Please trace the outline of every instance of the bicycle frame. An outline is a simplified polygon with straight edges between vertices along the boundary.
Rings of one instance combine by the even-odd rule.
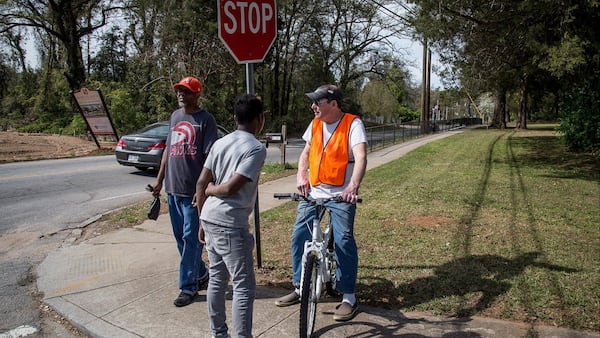
[[[305,272],[306,262],[309,255],[315,255],[317,258],[317,280],[315,284],[316,290],[314,295],[318,300],[323,291],[323,286],[328,282],[335,283],[334,275],[336,271],[330,271],[331,263],[335,262],[335,254],[332,249],[330,252],[327,248],[332,245],[333,236],[331,218],[327,221],[325,229],[321,229],[321,223],[327,210],[325,203],[331,199],[316,199],[308,203],[314,204],[316,216],[313,220],[311,231],[313,240],[304,242],[304,252],[302,258],[302,271],[301,276],[304,276]],[[304,287],[302,278],[300,287],[301,291]]]
[[[317,303],[323,291],[323,287],[325,284],[327,293],[334,296],[336,277],[335,279],[336,261],[331,217],[329,217],[325,229],[321,229],[321,223],[325,214],[329,210],[325,205],[328,201],[343,202],[343,199],[339,196],[331,198],[313,200],[305,198],[301,195],[295,193],[291,194],[275,194],[274,198],[287,198],[297,201],[304,200],[315,207],[315,217],[311,225],[306,225],[311,227],[311,240],[304,242],[304,250],[302,258],[302,269],[300,285],[300,323],[299,327],[300,337],[310,337],[313,332],[315,323]]]

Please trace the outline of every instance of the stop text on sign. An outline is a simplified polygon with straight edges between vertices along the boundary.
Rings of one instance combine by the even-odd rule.
[[[218,0],[218,15],[219,37],[231,53],[238,63],[251,63],[262,62],[276,38],[277,34],[277,15],[276,0]]]
[[[274,8],[268,3],[263,3],[259,4],[255,2],[235,1],[226,1],[224,4],[224,14],[229,20],[229,22],[224,22],[223,27],[227,34],[233,34],[237,33],[246,34],[247,30],[253,34],[261,33],[266,35],[268,27],[267,23],[274,18]]]

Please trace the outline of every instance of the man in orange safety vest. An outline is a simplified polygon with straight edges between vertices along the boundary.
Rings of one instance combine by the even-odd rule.
[[[364,125],[358,116],[343,112],[341,108],[343,94],[336,85],[327,84],[319,87],[314,91],[306,94],[311,100],[311,107],[315,117],[303,135],[306,145],[301,154],[298,162],[297,187],[301,194],[312,199],[340,196],[346,203],[328,202],[324,205],[330,210],[337,258],[336,289],[343,294],[342,302],[338,305],[333,315],[333,320],[344,321],[352,319],[356,314],[358,309],[355,292],[358,264],[358,253],[354,236],[354,221],[359,188],[366,170],[367,158],[367,139]],[[311,239],[310,229],[305,224],[311,224],[315,216],[315,207],[302,200],[298,206],[298,212],[292,235],[292,263],[294,292],[280,298],[276,302],[276,306],[289,306],[299,302],[299,288],[302,268],[301,264],[305,241]]]

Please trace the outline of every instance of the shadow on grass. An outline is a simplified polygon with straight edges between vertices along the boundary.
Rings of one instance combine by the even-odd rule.
[[[532,152],[546,150],[552,153],[563,154],[562,151],[553,150],[547,142],[557,142],[557,138],[530,138],[523,140],[519,138],[513,138],[514,130],[508,134],[501,134],[490,141],[480,179],[474,194],[464,201],[467,206],[465,214],[461,217],[458,230],[454,236],[453,243],[459,243],[460,251],[458,257],[445,264],[434,268],[434,275],[418,279],[395,288],[390,281],[381,280],[363,290],[361,294],[373,296],[366,302],[386,303],[393,308],[409,308],[438,299],[455,296],[472,298],[468,299],[461,299],[455,310],[455,315],[461,317],[471,316],[491,306],[499,296],[508,292],[512,288],[511,279],[522,274],[528,266],[541,267],[556,271],[571,272],[575,270],[540,262],[546,260],[540,245],[536,245],[537,252],[521,254],[512,259],[496,255],[472,255],[473,227],[474,221],[478,218],[486,196],[489,192],[489,182],[494,162],[499,156],[493,156],[495,152],[508,152],[510,164],[514,169],[513,176],[520,177],[524,166],[541,163],[543,157],[528,159]],[[539,244],[539,237],[532,212],[525,202],[528,219],[534,240]],[[521,159],[517,158],[511,147],[539,147],[539,149],[527,151],[528,155]],[[528,200],[522,181],[514,181],[512,190],[516,193],[521,192],[524,200]],[[499,142],[504,137],[508,138],[510,149],[496,149]],[[389,295],[379,296],[371,290],[383,291],[391,290]],[[557,160],[547,159],[543,165],[557,165]],[[525,144],[517,145],[510,143],[518,139]],[[514,195],[512,208],[517,208],[516,198]],[[519,245],[515,243],[515,252],[520,252]]]
[[[600,161],[589,153],[582,153],[568,152],[558,137],[552,136],[536,136],[532,137],[510,137],[511,146],[515,149],[523,149],[523,154],[518,155],[511,159],[513,163],[518,162],[520,167],[524,170],[541,168],[545,169],[550,168],[556,168],[547,176],[557,178],[575,178],[593,181],[600,181]]]
[[[357,291],[363,303],[375,306],[384,306],[390,308],[409,308],[435,300],[455,296],[465,296],[476,293],[481,296],[474,302],[465,302],[455,315],[459,317],[469,317],[487,308],[501,295],[509,291],[512,286],[510,280],[523,273],[526,268],[531,266],[564,272],[577,272],[577,270],[544,263],[537,262],[539,252],[532,252],[523,254],[512,259],[494,255],[471,255],[456,259],[435,268],[432,276],[418,278],[411,282],[394,287],[390,280],[380,279],[368,285],[357,285]],[[397,267],[402,269],[407,267]]]

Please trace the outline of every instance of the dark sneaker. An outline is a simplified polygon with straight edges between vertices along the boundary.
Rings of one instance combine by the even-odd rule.
[[[290,306],[296,304],[300,302],[300,297],[295,291],[291,292],[291,293],[276,300],[275,305],[279,307],[285,307]]]
[[[335,311],[333,315],[333,319],[336,321],[346,321],[352,319],[356,314],[358,310],[358,306],[356,302],[354,305],[351,305],[347,302],[343,302],[337,306]]]
[[[198,290],[207,290],[209,281],[209,275],[210,274],[206,273],[205,277],[202,278],[198,280]]]
[[[186,306],[192,303],[198,294],[189,294],[183,292],[183,290],[175,300],[173,304],[177,307],[181,307]]]

